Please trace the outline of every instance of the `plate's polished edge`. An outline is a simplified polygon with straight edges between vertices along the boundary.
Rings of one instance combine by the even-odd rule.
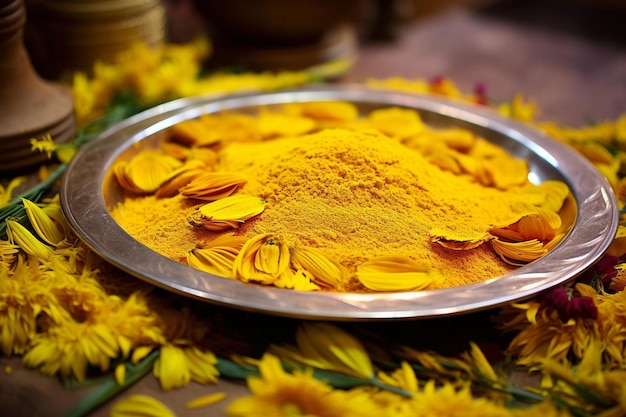
[[[608,182],[588,161],[573,150],[541,134],[528,126],[500,117],[490,109],[453,102],[443,98],[374,90],[352,85],[326,86],[287,91],[217,97],[197,97],[177,100],[143,112],[109,129],[83,148],[69,165],[63,179],[60,195],[61,204],[70,225],[84,242],[97,253],[120,268],[151,283],[188,296],[223,305],[279,315],[313,319],[352,320],[371,320],[436,317],[462,313],[491,307],[527,297],[569,280],[592,265],[607,249],[617,229],[618,213],[614,195]],[[577,225],[557,248],[540,260],[498,278],[461,287],[415,292],[364,294],[350,293],[302,292],[249,284],[213,276],[178,263],[152,251],[127,234],[110,216],[102,190],[105,174],[117,155],[132,142],[143,140],[146,130],[157,130],[203,113],[238,107],[315,100],[347,100],[404,106],[427,110],[447,117],[464,120],[474,125],[499,132],[521,143],[542,158],[542,162],[552,166],[566,178],[577,202]]]

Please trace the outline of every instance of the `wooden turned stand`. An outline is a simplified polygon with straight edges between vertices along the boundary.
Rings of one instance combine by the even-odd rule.
[[[64,86],[44,80],[34,71],[23,43],[23,30],[26,18],[23,0],[0,0],[0,172],[16,171],[33,166],[46,160],[48,156],[37,151],[31,151],[30,138],[40,139],[49,133],[57,144],[69,140],[75,132],[75,122],[71,92]]]

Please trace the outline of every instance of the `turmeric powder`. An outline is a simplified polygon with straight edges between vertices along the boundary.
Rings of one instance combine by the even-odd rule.
[[[297,117],[300,126],[310,126],[307,133],[293,134],[293,127],[282,136],[278,125],[258,130],[271,132],[271,136],[254,141],[224,139],[211,145],[217,156],[215,165],[206,170],[236,174],[232,186],[221,184],[229,193],[259,197],[236,211],[244,214],[221,223],[224,227],[200,226],[213,223],[205,202],[180,193],[172,197],[160,198],[155,195],[139,195],[128,198],[112,210],[115,220],[140,242],[169,258],[198,266],[203,261],[221,255],[210,242],[228,232],[255,241],[254,250],[245,246],[227,251],[219,266],[222,272],[227,258],[233,272],[222,276],[288,288],[320,289],[336,291],[401,290],[454,287],[496,277],[512,270],[517,262],[508,262],[509,258],[494,250],[487,242],[505,239],[510,257],[518,243],[506,239],[520,235],[517,226],[521,219],[525,230],[534,230],[536,225],[548,224],[551,234],[542,229],[542,240],[524,260],[535,259],[545,253],[544,243],[562,238],[570,224],[554,214],[566,203],[562,185],[539,188],[527,182],[525,175],[515,172],[505,178],[498,178],[498,165],[508,163],[519,167],[524,163],[500,149],[494,150],[481,138],[468,139],[466,130],[459,140],[437,133],[447,139],[444,154],[424,145],[429,128],[402,130],[402,137],[383,133],[366,119],[335,120],[328,129],[328,115],[320,124],[303,122],[308,114],[294,112],[293,105],[273,121]],[[397,120],[398,114],[385,115],[386,109],[379,109],[374,120],[379,127],[386,117]],[[445,157],[459,162],[454,171],[439,164]],[[402,110],[401,117],[409,116],[414,123],[420,115],[413,110]],[[193,134],[183,128],[185,145],[193,146]],[[540,207],[544,200],[551,200],[550,209]],[[219,124],[219,116],[211,116],[212,126]],[[189,220],[201,216],[205,214],[204,223]],[[215,272],[217,265],[208,265],[206,271]],[[534,239],[534,235],[525,233],[525,241]],[[389,277],[395,269],[398,282]],[[264,109],[263,123],[270,121]],[[470,154],[481,152],[485,160]],[[531,193],[537,203],[528,204]],[[541,222],[550,215],[550,222]]]

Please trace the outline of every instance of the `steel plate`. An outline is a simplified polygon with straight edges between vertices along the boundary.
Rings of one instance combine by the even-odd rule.
[[[69,223],[79,237],[93,250],[111,263],[133,275],[155,285],[183,295],[213,303],[253,311],[298,318],[336,320],[378,320],[440,317],[484,309],[525,298],[570,280],[588,268],[604,253],[614,237],[618,224],[618,213],[614,195],[608,182],[587,160],[571,149],[529,127],[501,117],[487,108],[454,102],[441,98],[372,90],[355,85],[313,87],[299,90],[229,96],[187,98],[164,104],[141,113],[107,130],[81,150],[68,167],[63,179],[60,195],[62,207]],[[208,274],[171,260],[146,247],[123,230],[112,217],[109,208],[122,198],[111,180],[110,168],[119,158],[127,158],[145,146],[152,146],[159,141],[164,130],[181,121],[224,110],[242,110],[290,102],[324,101],[339,100],[353,102],[366,112],[378,107],[399,106],[418,109],[424,121],[432,125],[461,127],[469,129],[528,161],[531,181],[537,183],[552,179],[564,181],[569,185],[577,203],[577,219],[570,233],[555,249],[542,258],[505,275],[479,283],[452,288],[409,292],[364,294],[360,293],[302,292],[245,283]]]

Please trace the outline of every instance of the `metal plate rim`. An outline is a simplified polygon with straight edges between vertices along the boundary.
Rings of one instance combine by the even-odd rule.
[[[493,307],[531,296],[572,279],[592,265],[608,248],[618,227],[617,204],[609,183],[587,160],[570,148],[551,139],[530,127],[499,116],[490,109],[431,96],[374,90],[358,85],[322,85],[278,92],[238,94],[220,97],[211,96],[184,98],[160,105],[132,117],[108,129],[93,141],[83,147],[69,165],[62,180],[60,195],[61,205],[68,222],[79,238],[94,251],[112,264],[133,275],[155,285],[186,296],[229,307],[276,315],[309,319],[340,320],[377,320],[430,318],[461,314]],[[125,232],[111,217],[102,190],[105,173],[120,152],[132,142],[141,141],[152,132],[206,111],[288,101],[331,100],[359,101],[426,109],[507,135],[524,144],[546,164],[552,166],[567,179],[578,202],[578,221],[572,231],[558,247],[540,260],[500,277],[461,287],[414,292],[365,294],[349,293],[303,292],[243,283],[210,275],[164,257],[142,245]]]

